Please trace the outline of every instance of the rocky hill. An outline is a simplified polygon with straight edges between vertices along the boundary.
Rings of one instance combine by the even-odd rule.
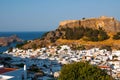
[[[102,28],[107,32],[119,32],[120,30],[120,22],[112,17],[100,16],[102,17],[96,18],[91,18],[87,19],[83,18],[82,20],[68,20],[60,22],[58,30],[59,29],[69,27],[70,28],[79,27],[83,26],[81,27],[87,27],[95,29]]]
[[[70,45],[75,43],[76,44],[94,46],[97,46],[94,44],[103,45],[108,45],[112,46],[109,44],[99,44],[101,41],[102,43],[106,40],[109,40],[106,42],[110,41],[108,42],[112,41],[113,42],[119,46],[114,39],[113,41],[112,39],[113,35],[117,33],[118,32],[120,32],[120,22],[112,17],[108,17],[102,16],[98,18],[92,18],[86,19],[84,18],[80,20],[68,20],[60,22],[58,29],[57,29],[53,31],[48,32],[45,34],[44,35],[41,39],[33,40],[35,41],[30,42],[23,46],[23,48],[31,48],[35,47],[35,48],[43,46],[54,45],[66,44]],[[83,43],[81,42],[85,41],[84,44]],[[90,42],[89,44],[85,44],[86,43],[87,43]],[[92,41],[92,45],[91,43]]]
[[[0,37],[0,46],[8,46],[10,43],[15,42],[21,42],[23,41],[16,36],[17,35],[13,35],[9,37]]]

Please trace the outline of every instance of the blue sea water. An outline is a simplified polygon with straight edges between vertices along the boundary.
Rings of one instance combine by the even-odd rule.
[[[44,33],[47,33],[44,31],[42,32],[0,32],[0,37],[6,37],[14,35],[17,35],[20,39],[25,40],[33,40],[39,38],[41,38]],[[11,45],[4,47],[0,47],[0,52],[1,52],[5,51],[11,47],[16,47],[14,46],[18,43],[12,43]]]

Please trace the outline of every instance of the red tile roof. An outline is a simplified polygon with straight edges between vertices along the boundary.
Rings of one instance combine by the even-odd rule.
[[[111,68],[108,66],[97,66],[100,68]]]
[[[17,70],[14,68],[1,68],[0,70],[0,74],[1,74],[12,71]]]

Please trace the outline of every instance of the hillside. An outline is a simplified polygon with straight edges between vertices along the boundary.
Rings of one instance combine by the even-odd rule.
[[[83,18],[82,20],[69,20],[60,22],[59,26],[56,30],[48,32],[40,39],[35,40],[24,45],[22,48],[26,49],[29,48],[37,48],[50,45],[56,45],[67,44],[71,46],[72,44],[77,45],[83,45],[87,48],[96,47],[106,46],[106,45],[116,49],[116,48],[119,49],[120,47],[119,42],[120,44],[119,36],[116,36],[119,38],[116,40],[114,40],[113,37],[116,33],[120,32],[120,22],[112,17],[108,17],[102,16],[98,18],[91,18],[87,19]]]

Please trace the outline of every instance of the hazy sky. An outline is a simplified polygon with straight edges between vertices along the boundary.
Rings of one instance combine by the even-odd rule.
[[[58,26],[60,21],[72,19],[80,19],[84,17],[87,18],[94,17],[98,17],[103,15],[108,16],[112,16],[120,20],[120,0],[0,0],[0,31],[47,31],[56,29]]]

